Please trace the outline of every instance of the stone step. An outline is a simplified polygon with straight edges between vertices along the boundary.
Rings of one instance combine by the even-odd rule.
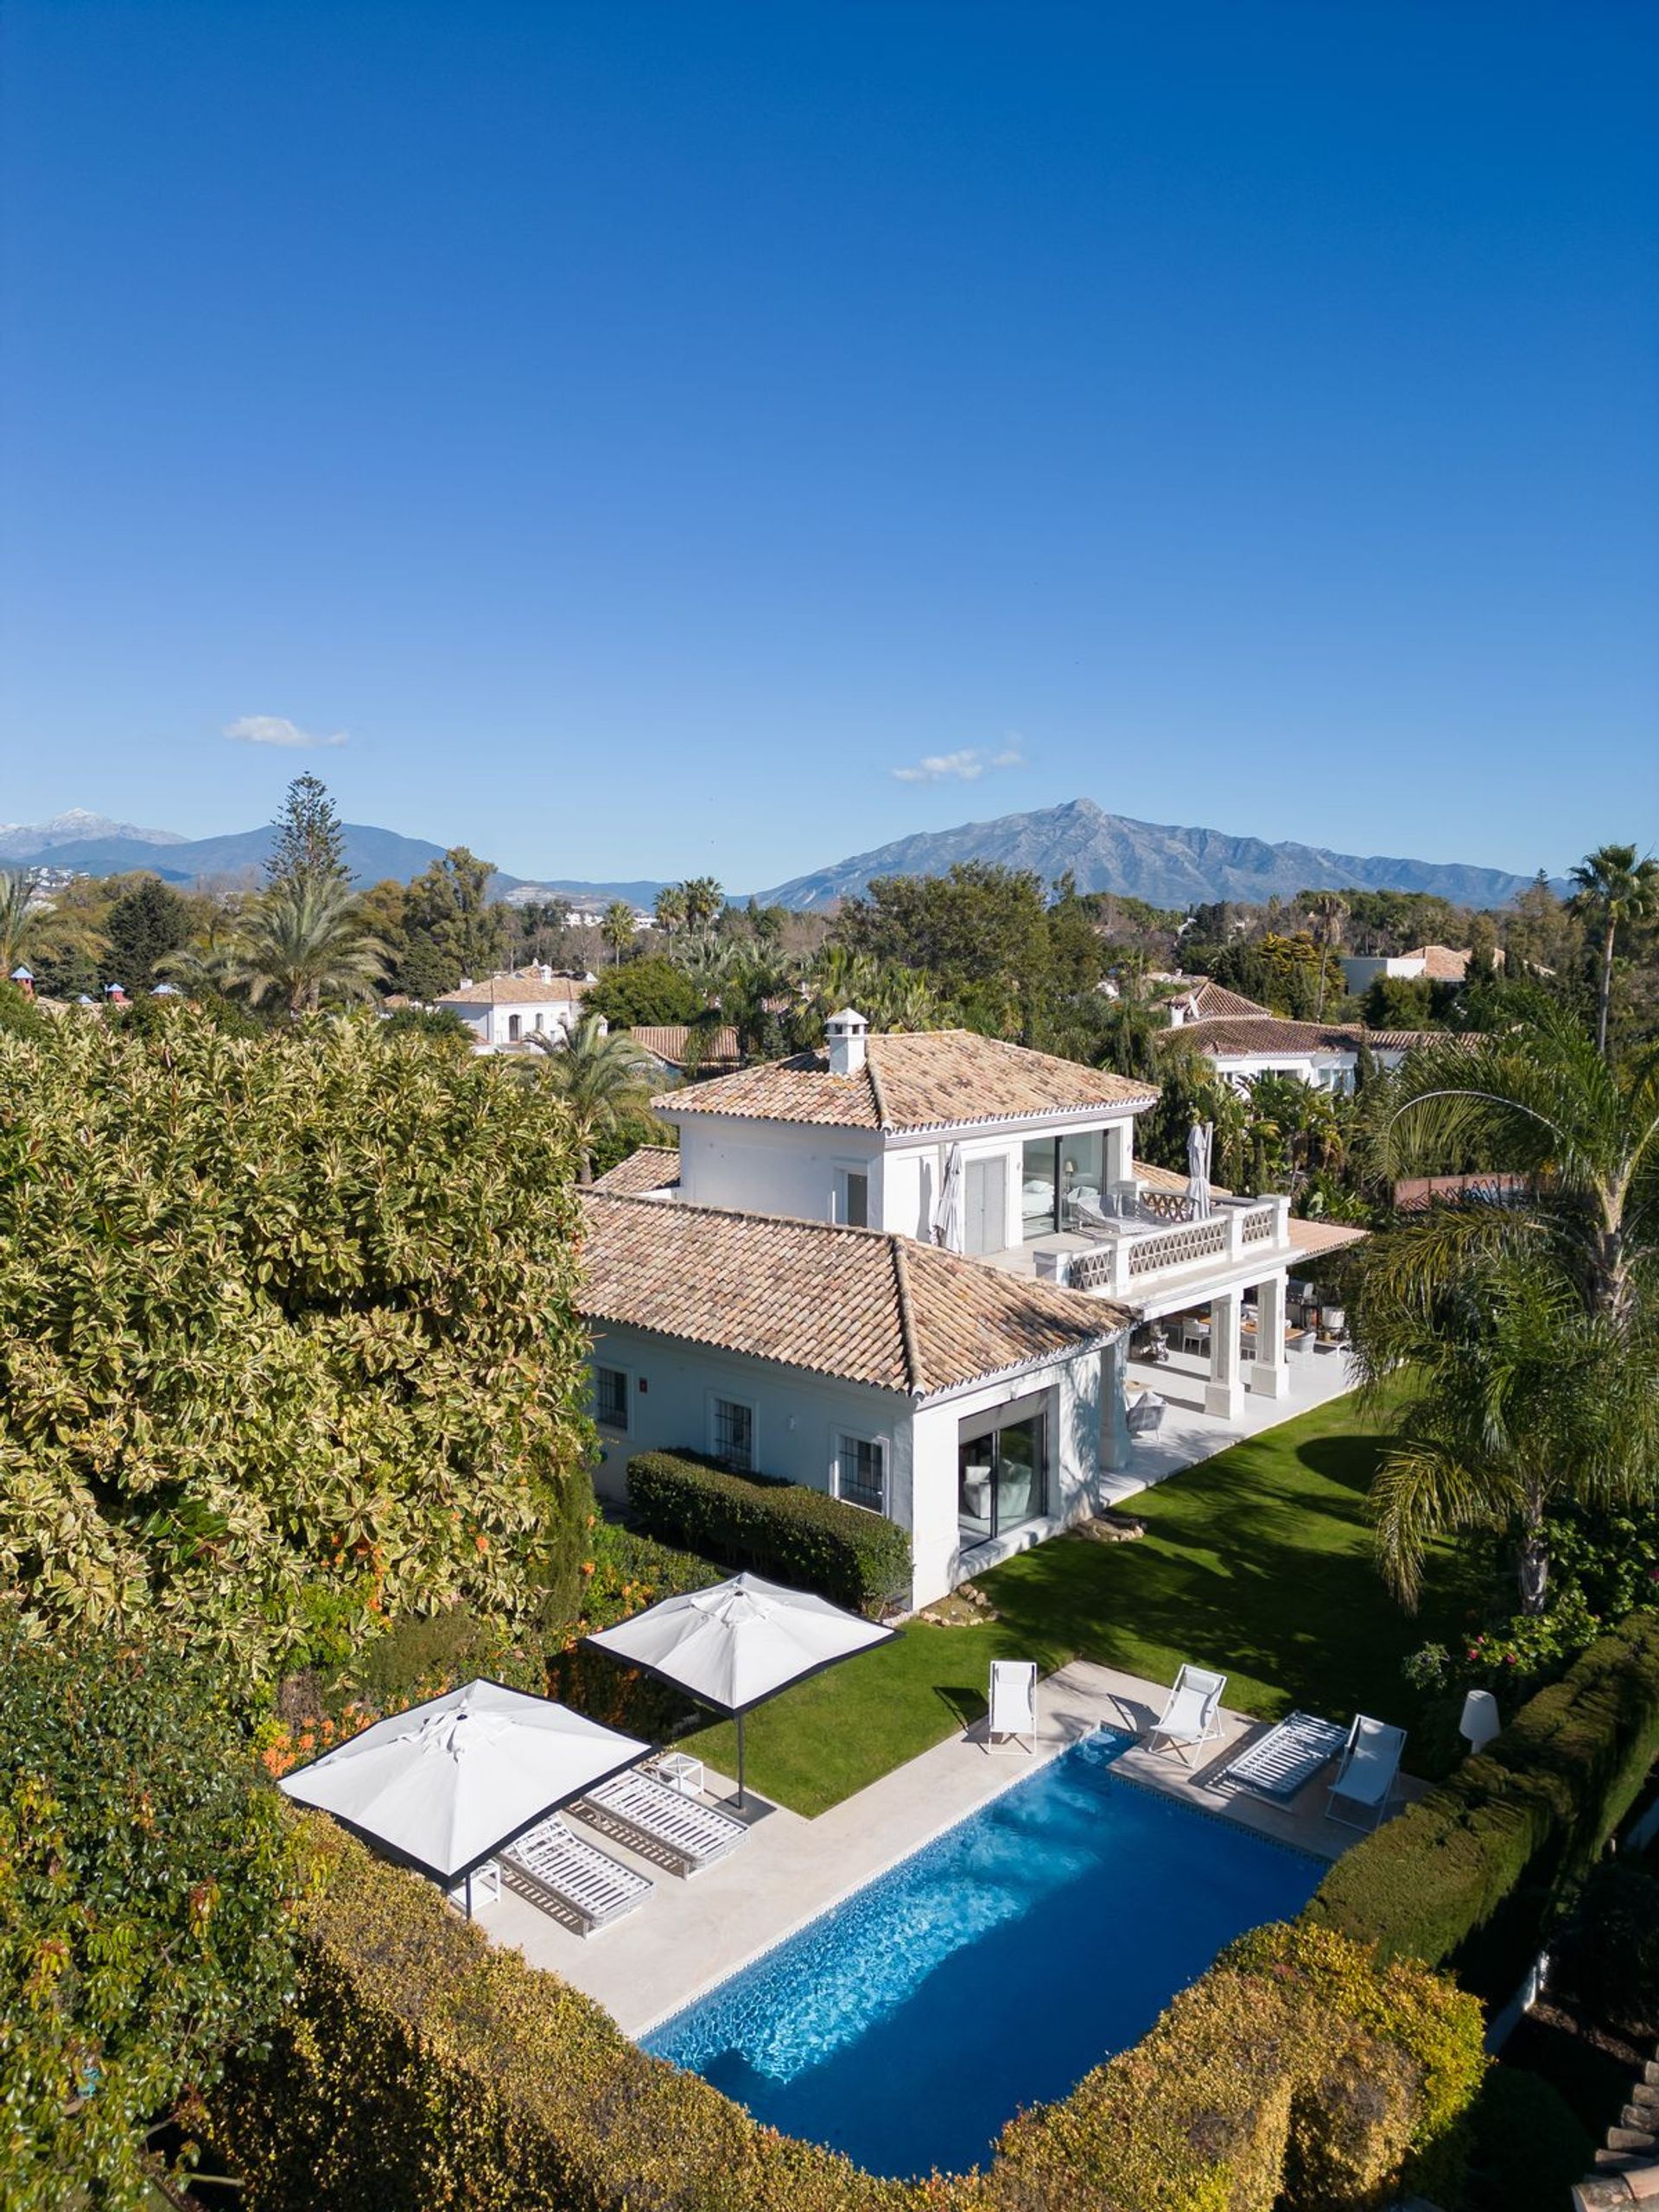
[[[1622,2172],[1646,2163],[1641,2153],[1610,2150],[1604,2148],[1596,2151],[1594,2162],[1598,2171],[1605,2173]]]
[[[1653,2131],[1644,2127],[1621,2124],[1609,2128],[1606,2139],[1606,2147],[1611,2150],[1643,2153],[1652,2158],[1659,2149],[1659,2139]]]
[[[1634,2106],[1659,2111],[1659,2085],[1644,2081],[1637,2083],[1632,2089],[1630,2101]]]
[[[1643,2067],[1642,2078],[1644,2082],[1651,2084],[1659,2084],[1659,2059],[1647,2061]]]

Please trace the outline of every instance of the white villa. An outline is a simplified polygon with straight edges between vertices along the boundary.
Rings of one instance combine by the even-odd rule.
[[[1284,1198],[1218,1198],[1206,1217],[1179,1179],[1136,1166],[1133,1124],[1156,1091],[1111,1074],[966,1032],[873,1035],[850,1009],[829,1023],[824,1049],[676,1090],[652,1103],[680,1131],[680,1149],[637,1153],[589,1192],[582,1308],[593,1332],[601,1493],[621,1496],[627,1459],[644,1449],[700,1448],[728,1465],[817,1486],[890,1515],[912,1535],[916,1605],[1084,1515],[1135,1450],[1125,1406],[1129,1332],[1140,1325],[1185,1315],[1204,1352],[1204,1411],[1222,1422],[1241,1417],[1246,1389],[1272,1400],[1287,1395],[1287,1275],[1300,1254]]]
[[[474,1030],[478,1051],[494,1052],[526,1042],[535,1035],[569,1038],[581,1020],[582,998],[588,987],[586,979],[556,974],[550,966],[543,966],[493,976],[478,982],[465,977],[457,988],[435,1001],[439,1009],[454,1013]]]
[[[1169,1002],[1170,1027],[1182,1029],[1211,1061],[1217,1073],[1239,1086],[1264,1073],[1287,1074],[1313,1086],[1344,1093],[1352,1092],[1362,1041],[1368,1045],[1378,1067],[1393,1069],[1432,1032],[1366,1030],[1363,1025],[1288,1020],[1208,978],[1199,978]]]

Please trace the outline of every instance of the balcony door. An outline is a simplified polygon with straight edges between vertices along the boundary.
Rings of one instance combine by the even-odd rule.
[[[969,1255],[984,1255],[1002,1251],[1007,1246],[1007,1161],[1001,1156],[966,1162],[963,1187],[964,1217],[964,1252]]]
[[[1043,1410],[1010,1408],[995,1426],[958,1440],[959,1525],[965,1542],[984,1541],[1044,1516],[1046,1510],[1046,1415]]]

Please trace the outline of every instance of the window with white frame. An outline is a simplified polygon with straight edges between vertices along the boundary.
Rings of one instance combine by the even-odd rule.
[[[710,1399],[710,1454],[723,1466],[735,1472],[753,1472],[754,1465],[754,1408],[743,1402],[716,1396]]]
[[[626,1432],[629,1425],[629,1377],[626,1370],[608,1366],[596,1366],[594,1371],[594,1417],[599,1426]]]
[[[887,1510],[886,1447],[884,1440],[842,1433],[837,1438],[835,1468],[836,1495],[842,1499],[880,1514]]]

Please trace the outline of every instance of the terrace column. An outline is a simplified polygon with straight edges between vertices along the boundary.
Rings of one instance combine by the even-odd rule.
[[[1250,1384],[1251,1391],[1271,1398],[1288,1395],[1289,1378],[1285,1338],[1286,1302],[1286,1277],[1277,1273],[1261,1281],[1256,1287],[1257,1316],[1255,1353]]]
[[[1106,1471],[1120,1471],[1128,1465],[1131,1454],[1131,1441],[1128,1427],[1125,1395],[1128,1338],[1125,1333],[1104,1348],[1100,1356],[1101,1466]]]
[[[1234,1289],[1213,1295],[1210,1302],[1211,1321],[1208,1377],[1205,1396],[1205,1413],[1231,1422],[1240,1420],[1244,1408],[1239,1356],[1239,1343],[1242,1301],[1240,1290]]]

